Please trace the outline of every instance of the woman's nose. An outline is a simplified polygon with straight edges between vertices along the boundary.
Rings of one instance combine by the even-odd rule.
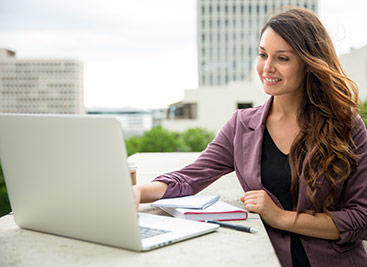
[[[264,71],[267,73],[271,73],[275,72],[275,67],[273,66],[273,62],[269,59],[267,59],[264,66]]]

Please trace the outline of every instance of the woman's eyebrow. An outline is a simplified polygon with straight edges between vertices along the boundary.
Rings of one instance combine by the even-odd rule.
[[[285,53],[283,52],[293,53],[294,55],[294,51],[290,50],[278,50],[274,53]],[[266,51],[266,49],[264,47],[260,46],[259,45],[259,49],[262,50]]]

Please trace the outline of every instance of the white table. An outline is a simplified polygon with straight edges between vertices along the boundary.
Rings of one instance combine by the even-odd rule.
[[[62,237],[21,229],[15,225],[13,215],[7,215],[0,218],[0,266],[122,266],[126,267],[131,266],[173,266],[177,267],[210,266],[280,266],[279,262],[258,214],[250,214],[248,221],[234,222],[239,224],[252,226],[257,229],[259,233],[253,234],[222,228],[215,232],[151,251],[140,253]],[[138,164],[137,178],[139,183],[149,181],[159,174],[180,168],[196,158],[199,153],[137,153],[130,158]],[[223,200],[233,205],[243,208],[243,204],[239,200],[243,193],[234,173],[224,176],[201,193],[204,194],[221,194]],[[167,215],[158,208],[152,208],[147,204],[140,206],[140,211],[157,214]]]

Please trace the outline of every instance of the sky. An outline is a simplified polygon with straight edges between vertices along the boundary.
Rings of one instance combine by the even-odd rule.
[[[183,100],[184,89],[197,89],[196,0],[62,0],[0,0],[0,48],[6,48],[15,51],[18,58],[68,58],[80,60],[84,63],[84,102],[87,107],[124,107],[147,108],[166,108],[169,104]],[[346,53],[351,48],[357,48],[367,45],[366,23],[365,12],[367,5],[367,0],[319,0],[319,16],[333,40],[338,54]]]

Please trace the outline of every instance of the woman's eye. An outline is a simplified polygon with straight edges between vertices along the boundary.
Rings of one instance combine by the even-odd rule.
[[[257,55],[261,58],[267,57],[266,56],[266,54],[262,53],[260,53]]]
[[[286,57],[279,57],[279,60],[282,61],[287,61],[290,60]]]

